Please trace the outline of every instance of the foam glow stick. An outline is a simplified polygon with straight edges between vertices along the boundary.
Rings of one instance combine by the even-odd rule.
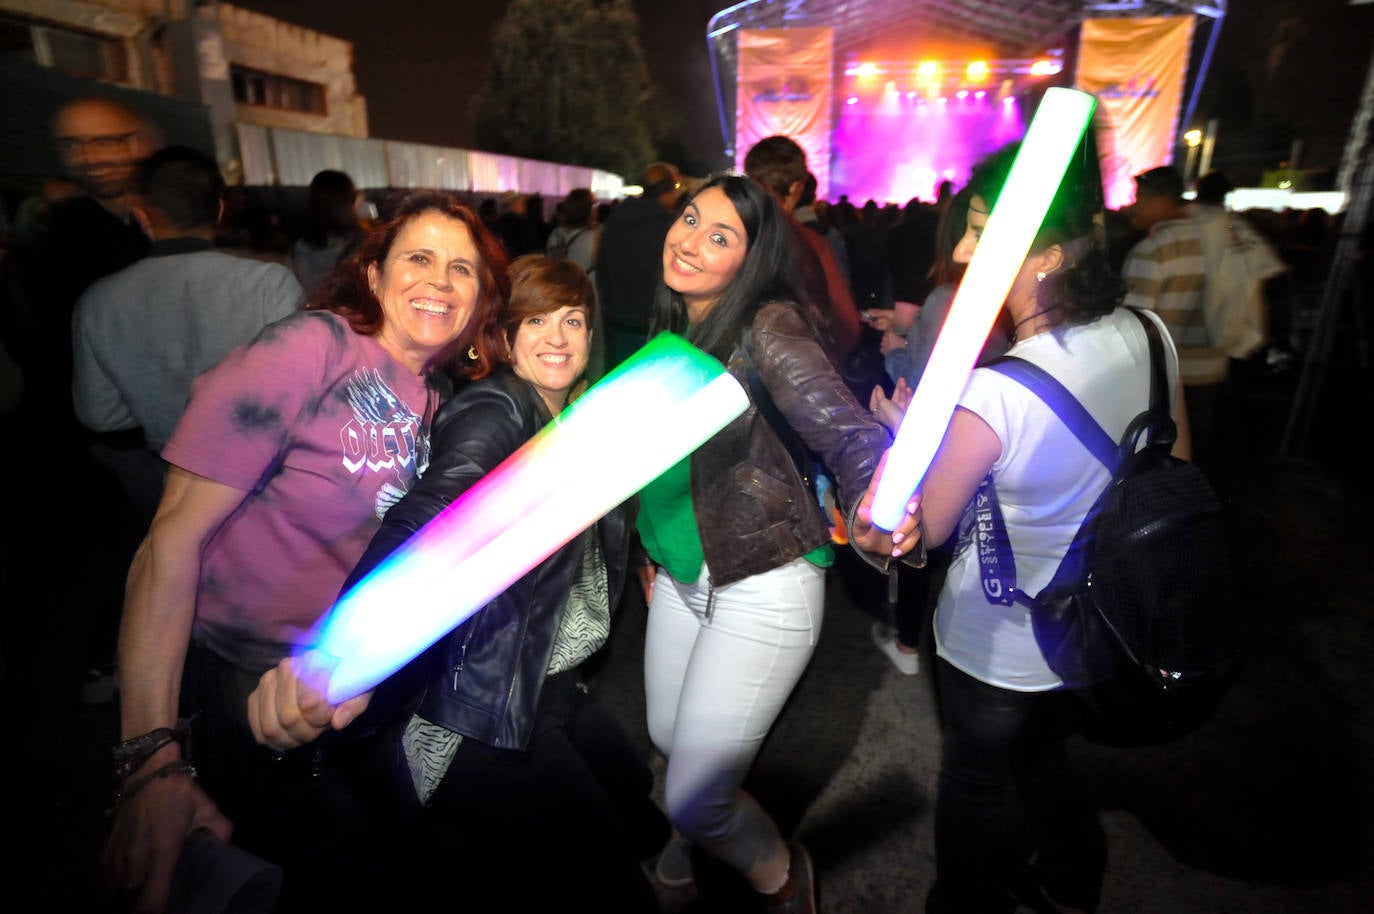
[[[742,388],[717,362],[679,337],[663,333],[582,396],[549,425],[435,517],[339,599],[308,635],[301,647],[323,653],[325,681],[315,683],[333,705],[375,686],[494,598],[580,532],[686,456],[745,410],[749,402]],[[624,436],[626,421],[636,423],[634,436]]]
[[[900,425],[871,507],[874,524],[890,531],[903,520],[906,503],[921,482],[942,441],[959,398],[999,312],[1039,230],[1071,160],[1091,120],[1096,100],[1084,92],[1062,88],[1049,88],[1043,97],[953,300],[929,360]]]

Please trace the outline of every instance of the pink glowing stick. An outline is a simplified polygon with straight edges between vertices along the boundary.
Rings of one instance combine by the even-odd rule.
[[[873,523],[890,530],[902,521],[907,501],[920,484],[941,443],[960,396],[996,318],[1038,232],[1070,162],[1090,122],[1095,105],[1093,96],[1072,89],[1052,88],[1045,93],[959,287],[920,381],[900,426],[872,504]]]
[[[678,462],[744,411],[749,401],[740,386],[716,361],[678,337],[663,333],[575,402],[540,433],[429,522],[338,601],[306,638],[305,646],[323,655],[325,696],[332,705],[372,688],[491,600],[591,524]],[[635,423],[634,435],[625,435],[627,421]]]

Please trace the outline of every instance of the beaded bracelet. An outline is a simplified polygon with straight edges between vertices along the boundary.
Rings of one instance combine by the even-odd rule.
[[[193,779],[197,778],[197,771],[193,763],[187,759],[177,759],[159,768],[154,772],[134,781],[126,787],[115,792],[114,803],[116,809],[154,780],[166,778],[174,774],[185,774]]]
[[[182,745],[183,751],[186,737],[189,731],[189,719],[179,719],[173,728],[162,727],[118,743],[113,750],[116,782],[121,782],[144,765],[151,756],[163,747],[174,741]]]

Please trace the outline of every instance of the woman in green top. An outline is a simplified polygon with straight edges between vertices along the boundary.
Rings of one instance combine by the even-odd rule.
[[[720,359],[750,392],[751,408],[641,494],[640,533],[648,555],[663,572],[652,589],[645,658],[648,722],[651,738],[668,759],[666,795],[669,817],[682,837],[710,852],[744,875],[775,911],[814,911],[811,865],[804,847],[785,842],[773,820],[740,786],[773,722],[809,661],[817,640],[823,611],[824,568],[832,563],[829,528],[801,471],[778,435],[797,437],[835,473],[841,503],[850,508],[850,543],[881,556],[898,556],[917,543],[914,501],[907,522],[890,536],[868,522],[869,487],[890,439],[885,429],[852,397],[824,353],[822,316],[802,298],[797,240],[777,201],[760,185],[741,175],[721,175],[707,182],[668,231],[663,250],[664,281],[656,304],[655,329],[685,333],[700,349]],[[660,859],[659,878],[673,886],[691,881],[682,842],[674,842]]]

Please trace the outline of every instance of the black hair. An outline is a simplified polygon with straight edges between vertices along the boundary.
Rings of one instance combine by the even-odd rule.
[[[1088,324],[1113,311],[1125,296],[1125,285],[1110,266],[1105,238],[1102,185],[1094,133],[1089,129],[1075,152],[1031,247],[1032,254],[1058,244],[1065,255],[1061,267],[1050,273],[1036,288],[1043,312],[1055,324]],[[1013,142],[976,165],[965,189],[969,194],[979,196],[991,210],[1004,187],[1021,144]]]
[[[758,181],[777,195],[780,200],[786,198],[792,186],[798,182],[804,182],[807,175],[807,162],[805,153],[801,146],[788,136],[774,135],[760,140],[747,152],[743,164],[746,174]]]
[[[225,184],[217,162],[206,154],[187,146],[173,145],[162,148],[140,163],[136,181],[139,192],[177,229],[184,230],[214,225],[218,219],[225,190]]]
[[[558,209],[557,220],[560,224],[572,227],[585,227],[590,224],[594,205],[597,201],[589,188],[577,188],[570,191],[560,203]]]
[[[769,302],[792,302],[814,330],[821,326],[820,316],[804,297],[793,232],[777,200],[756,180],[733,172],[712,176],[692,197],[718,187],[733,205],[745,229],[747,249],[740,268],[702,322],[689,326],[686,302],[660,280],[651,323],[651,333],[667,331],[686,335],[697,347],[726,363],[752,324],[758,311]]]
[[[1196,181],[1196,203],[1219,206],[1224,205],[1227,195],[1236,188],[1226,175],[1213,171],[1203,176]]]
[[[328,246],[330,236],[361,236],[363,229],[356,212],[357,191],[353,181],[347,173],[327,168],[315,174],[309,185],[309,224],[304,236],[306,240],[318,247]]]

